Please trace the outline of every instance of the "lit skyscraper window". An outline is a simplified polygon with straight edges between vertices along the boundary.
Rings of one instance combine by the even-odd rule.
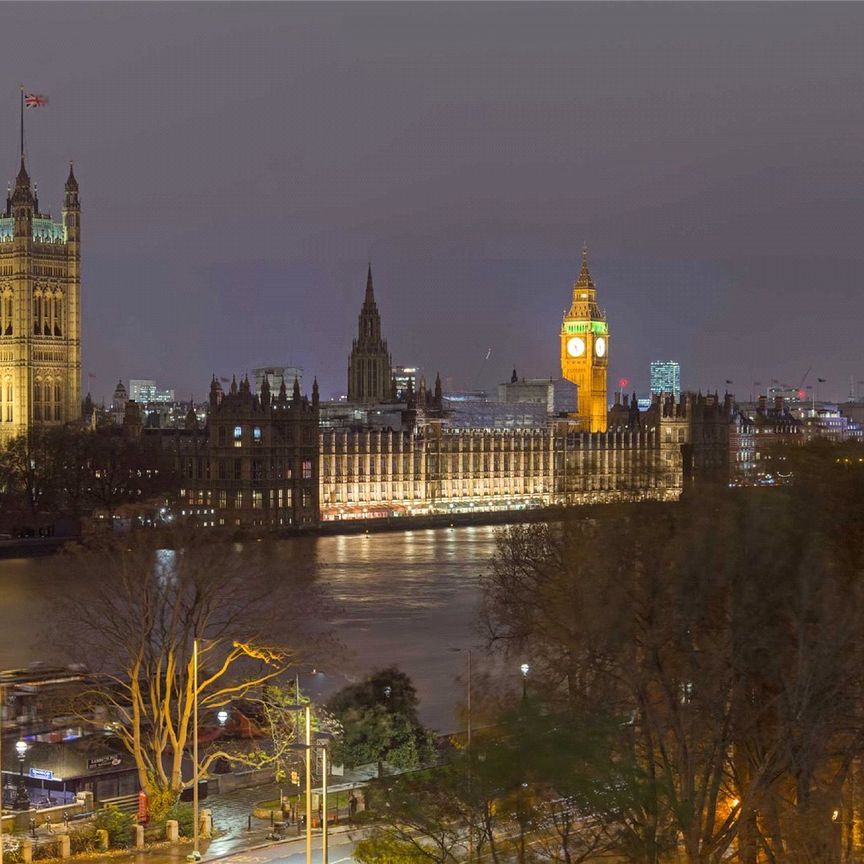
[[[650,365],[650,390],[652,394],[673,393],[677,401],[680,397],[681,388],[680,383],[680,363],[673,361],[652,361]]]

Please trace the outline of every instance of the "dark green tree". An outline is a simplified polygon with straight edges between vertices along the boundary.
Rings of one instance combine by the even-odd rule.
[[[431,737],[419,722],[416,690],[409,677],[394,666],[374,673],[359,683],[347,686],[334,695],[327,708],[342,726],[343,733],[334,750],[334,759],[351,766],[374,762],[385,763],[399,769],[416,768],[428,762],[434,753]]]

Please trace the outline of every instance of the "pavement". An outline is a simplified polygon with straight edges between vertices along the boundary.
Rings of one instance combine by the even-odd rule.
[[[242,846],[238,843],[223,843],[221,837],[210,841],[201,841],[202,862],[218,862],[222,864],[306,864],[305,835],[280,841],[266,841]],[[191,841],[149,848],[145,850],[126,853],[111,853],[101,856],[74,858],[76,864],[176,864],[186,864],[187,856],[192,850]],[[365,829],[352,829],[347,826],[339,826],[328,832],[328,861],[324,864],[354,864],[353,852],[356,842],[364,836]],[[323,862],[320,830],[313,834],[312,853],[312,862]]]
[[[257,802],[279,798],[279,784],[267,784],[213,796],[200,803],[201,809],[211,809],[216,838],[201,841],[202,861],[218,861],[222,864],[306,864],[305,847],[305,834],[298,837],[296,823],[287,825],[288,837],[281,841],[271,841],[267,837],[271,830],[269,819],[262,820],[251,817],[251,832],[248,828],[251,811]],[[175,844],[165,844],[134,852],[116,852],[101,856],[75,857],[76,864],[152,864],[184,864],[192,846],[191,841]],[[355,842],[363,836],[362,829],[351,830],[346,824],[331,825],[328,831],[329,845],[328,864],[351,864]],[[313,830],[313,862],[322,862],[320,829]]]

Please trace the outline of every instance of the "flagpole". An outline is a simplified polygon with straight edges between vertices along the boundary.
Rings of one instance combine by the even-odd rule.
[[[24,89],[22,84],[20,87],[20,155],[22,162],[24,157]]]

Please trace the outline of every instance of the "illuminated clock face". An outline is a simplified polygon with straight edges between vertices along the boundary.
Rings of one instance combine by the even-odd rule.
[[[575,336],[569,339],[567,343],[567,352],[572,357],[581,357],[585,352],[585,342],[581,337]]]
[[[603,357],[606,352],[606,341],[603,336],[599,336],[595,341],[594,345],[595,351],[597,357]]]

